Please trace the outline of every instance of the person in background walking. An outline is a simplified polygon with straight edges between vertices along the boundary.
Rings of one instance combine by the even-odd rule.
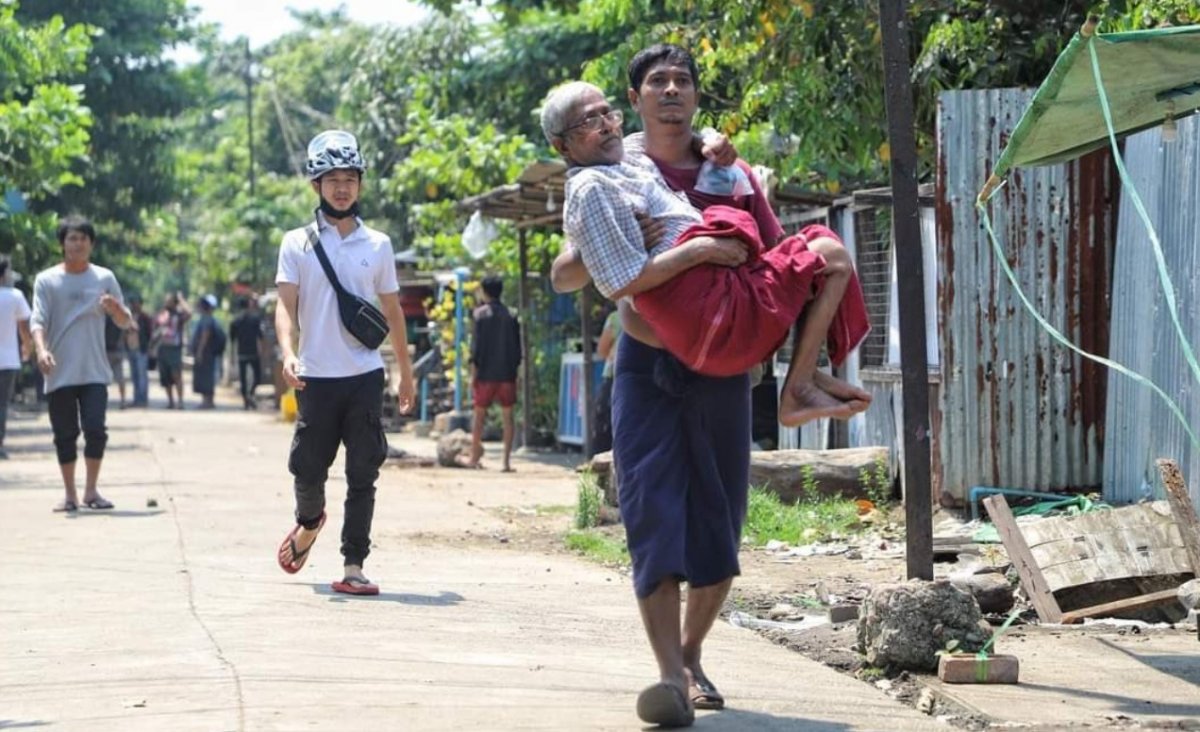
[[[612,450],[612,422],[611,418],[612,392],[618,342],[623,331],[619,310],[613,309],[607,317],[597,345],[597,354],[605,360],[601,381],[595,399],[595,417],[596,423],[593,434],[593,448],[596,454]]]
[[[218,303],[215,295],[209,294],[201,298],[198,304],[199,318],[195,326],[191,342],[193,359],[193,392],[201,396],[201,409],[211,409],[215,408],[214,397],[219,357],[224,353],[224,335],[215,319],[213,313]]]
[[[148,384],[149,348],[154,329],[154,323],[150,316],[143,310],[141,296],[132,294],[127,300],[133,320],[133,327],[127,330],[126,342],[133,392],[132,407],[148,407]]]
[[[504,283],[498,276],[488,276],[483,279],[480,290],[483,303],[473,311],[474,331],[471,358],[474,408],[471,456],[467,466],[473,468],[479,467],[483,452],[482,437],[488,409],[494,401],[500,404],[503,422],[503,472],[512,472],[510,458],[515,429],[513,411],[516,400],[517,371],[521,361],[521,347],[519,323],[500,300]]]
[[[126,394],[126,381],[124,369],[124,363],[127,357],[127,352],[125,340],[126,336],[124,329],[118,326],[111,318],[106,318],[104,331],[106,355],[109,365],[117,384],[120,398],[119,409],[125,409],[127,405]]]
[[[57,236],[63,252],[63,263],[40,272],[35,280],[31,327],[39,368],[45,376],[50,418],[58,461],[65,490],[64,500],[55,507],[56,511],[75,512],[79,506],[75,477],[78,438],[82,429],[85,445],[86,482],[82,505],[94,509],[111,509],[114,505],[98,493],[97,482],[107,441],[106,420],[108,388],[113,376],[105,351],[104,329],[106,318],[111,318],[120,329],[130,327],[133,319],[123,303],[120,286],[110,270],[90,263],[96,232],[88,220],[78,217],[66,217],[59,222]]]
[[[262,363],[261,354],[266,346],[262,317],[259,310],[257,296],[251,295],[246,299],[244,310],[231,322],[229,331],[236,348],[240,389],[245,409],[252,410],[256,408],[254,392],[262,377]]]
[[[4,447],[8,409],[15,383],[20,372],[21,363],[29,358],[32,350],[32,342],[29,324],[31,312],[23,294],[12,286],[12,274],[8,258],[0,257],[0,460],[9,458]]]
[[[167,392],[168,409],[184,409],[182,372],[183,364],[183,340],[185,327],[192,314],[182,293],[177,292],[166,297],[162,311],[157,315],[152,348],[156,358],[161,384]]]

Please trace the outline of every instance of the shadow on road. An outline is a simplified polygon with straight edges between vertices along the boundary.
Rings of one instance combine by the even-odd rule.
[[[87,518],[99,516],[105,516],[119,518],[140,518],[151,517],[166,513],[163,509],[140,510],[120,509],[88,509],[82,506],[79,510],[71,512],[57,512],[65,517],[73,519],[82,518]]]
[[[457,593],[443,591],[436,595],[425,595],[409,593],[400,593],[382,592],[374,596],[353,596],[333,591],[329,584],[315,584],[311,584],[314,594],[328,597],[331,602],[393,602],[410,605],[435,606],[446,607],[456,605],[466,599]]]

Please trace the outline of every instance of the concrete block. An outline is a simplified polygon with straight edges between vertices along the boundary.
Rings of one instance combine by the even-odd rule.
[[[990,656],[985,660],[980,660],[973,654],[942,654],[938,666],[938,678],[946,683],[961,684],[983,683],[990,684],[1018,684],[1019,660],[1013,655],[998,655]]]
[[[827,610],[830,624],[837,624],[849,622],[857,620],[859,616],[859,606],[855,605],[834,605]]]

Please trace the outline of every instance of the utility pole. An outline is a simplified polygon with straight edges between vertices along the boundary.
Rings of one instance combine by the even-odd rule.
[[[904,495],[906,509],[907,577],[933,580],[931,480],[928,381],[924,297],[924,275],[918,194],[917,161],[906,11],[907,0],[879,0],[891,174],[894,237],[897,273],[903,401]]]
[[[252,207],[257,204],[253,117],[253,88],[252,57],[249,38],[244,38],[244,49],[245,53],[244,80],[246,88],[247,139],[249,158],[249,186],[251,203]],[[252,243],[252,249],[251,253],[252,263],[252,288],[257,292],[260,285],[259,274],[259,233],[257,229],[257,220],[251,223]]]

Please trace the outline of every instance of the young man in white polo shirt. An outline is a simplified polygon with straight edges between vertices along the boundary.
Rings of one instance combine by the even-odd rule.
[[[20,371],[22,361],[28,359],[32,351],[32,340],[29,323],[31,312],[23,294],[12,286],[12,278],[9,259],[0,256],[0,460],[9,458],[3,446],[6,433],[7,413],[14,386]]]
[[[385,366],[378,350],[364,346],[344,325],[339,314],[337,294],[317,256],[315,237],[344,289],[359,297],[380,302],[399,369],[396,385],[400,411],[410,410],[415,390],[391,242],[387,236],[365,226],[358,216],[358,200],[365,165],[353,135],[334,129],[317,135],[309,144],[306,172],[320,202],[314,224],[287,232],[281,245],[276,279],[280,305],[276,310],[276,324],[285,381],[297,391],[299,414],[288,465],[294,477],[296,526],[279,547],[278,562],[287,573],[300,571],[325,520],[325,481],[340,444],[345,444],[347,489],[342,533],[343,579],[332,584],[335,591],[370,596],[380,591],[363,573],[363,564],[369,552],[376,479],[388,452],[381,421]],[[298,356],[292,338],[299,329]]]

